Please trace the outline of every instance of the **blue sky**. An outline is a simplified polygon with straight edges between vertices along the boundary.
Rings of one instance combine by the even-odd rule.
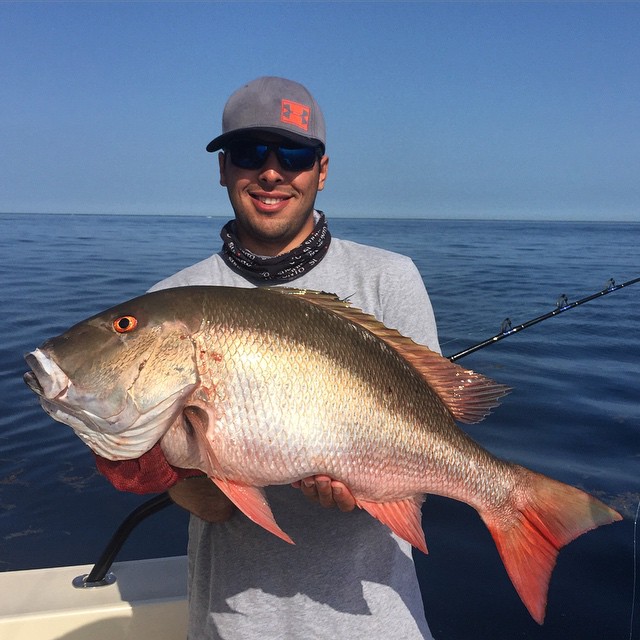
[[[329,181],[317,204],[331,216],[640,220],[640,3],[414,2],[6,2],[0,3],[0,212],[56,212],[230,215],[226,192],[218,185],[215,156],[204,151],[205,144],[219,132],[222,108],[230,92],[259,75],[283,75],[305,83],[323,108],[328,127]]]

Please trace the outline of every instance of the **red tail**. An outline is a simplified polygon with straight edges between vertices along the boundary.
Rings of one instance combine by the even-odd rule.
[[[488,512],[481,515],[495,542],[508,574],[521,599],[533,618],[541,625],[544,621],[549,581],[560,549],[578,536],[601,525],[621,520],[620,515],[595,498],[575,488],[520,467],[519,471],[522,477],[521,490],[515,497],[515,502],[499,512]]]

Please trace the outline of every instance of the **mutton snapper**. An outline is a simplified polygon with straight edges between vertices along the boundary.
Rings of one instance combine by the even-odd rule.
[[[289,483],[314,474],[325,474],[348,485],[358,505],[426,554],[420,507],[426,492],[461,500],[475,508],[491,532],[508,573],[525,606],[539,624],[544,620],[548,583],[560,548],[587,530],[621,519],[620,515],[590,495],[515,464],[500,460],[476,444],[454,422],[477,423],[494,407],[507,388],[459,366],[408,339],[333,296],[322,293],[279,288],[180,287],[147,294],[92,317],[25,355],[32,370],[24,376],[51,417],[67,424],[99,455],[112,460],[138,458],[158,442],[171,465],[203,470],[242,512],[275,535],[292,542],[276,523],[260,486]]]

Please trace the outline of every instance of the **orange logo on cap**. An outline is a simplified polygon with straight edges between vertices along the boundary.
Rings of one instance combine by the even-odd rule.
[[[284,123],[296,126],[305,131],[308,131],[311,108],[309,106],[294,102],[289,100],[283,99],[281,103],[281,113],[280,120]]]

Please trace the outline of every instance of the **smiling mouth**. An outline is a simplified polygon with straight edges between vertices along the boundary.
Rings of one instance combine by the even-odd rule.
[[[268,205],[277,205],[287,201],[290,198],[286,197],[270,197],[266,196],[252,195],[252,199],[253,198],[263,204]]]

